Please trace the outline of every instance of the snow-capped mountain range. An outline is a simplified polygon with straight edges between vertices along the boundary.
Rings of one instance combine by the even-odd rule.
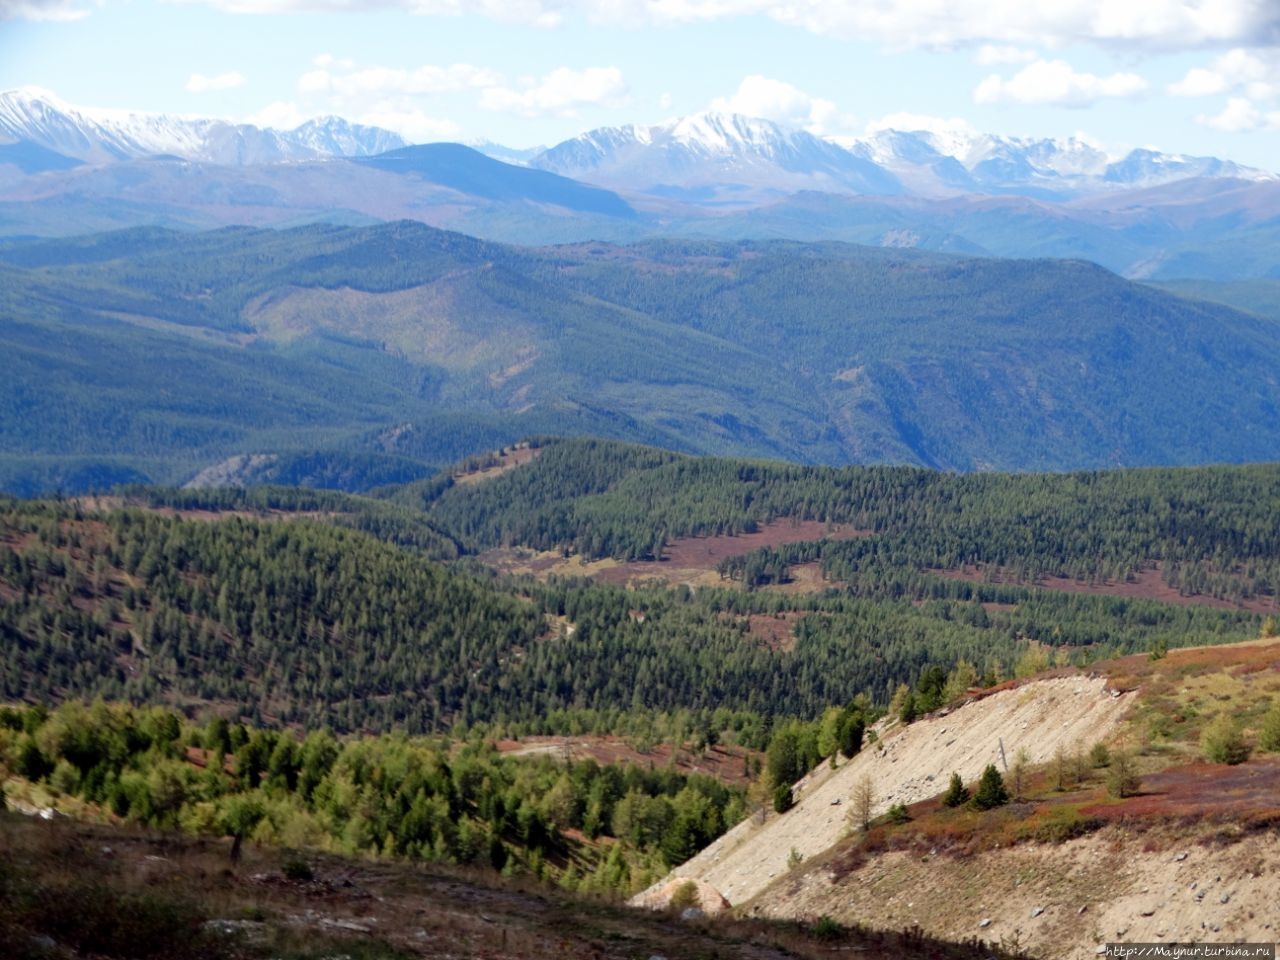
[[[1057,200],[1124,189],[1151,187],[1189,178],[1276,180],[1276,175],[1223,160],[1136,150],[1118,159],[1079,139],[1023,139],[956,131],[883,131],[839,143],[765,120],[731,114],[703,113],[651,126],[632,125],[596,129],[542,151],[521,151],[486,142],[475,147],[497,160],[536,168],[621,192],[707,204],[748,205],[802,191],[879,196],[1020,195]],[[5,150],[25,149],[23,172],[65,169],[67,158],[94,165],[159,155],[230,166],[247,166],[338,157],[368,157],[407,146],[398,134],[329,116],[286,131],[210,119],[77,108],[44,91],[26,89],[0,93],[0,166],[5,162]]]
[[[398,134],[382,129],[353,124],[337,117],[316,118],[288,132],[208,118],[188,118],[110,110],[87,110],[72,106],[43,91],[25,89],[0,93],[0,140],[31,142],[61,155],[90,163],[109,162],[164,154],[217,164],[238,165],[312,159],[330,156],[372,156],[407,145]]]
[[[707,112],[654,126],[626,126],[593,130],[547,150],[529,161],[532,165],[578,179],[620,189],[648,189],[709,184],[770,185],[787,190],[806,188],[845,193],[947,195],[982,193],[1009,193],[1058,198],[1120,187],[1150,187],[1192,177],[1273,180],[1276,175],[1222,160],[1136,150],[1116,160],[1098,148],[1076,138],[1035,140],[982,134],[886,130],[839,144],[765,120]]]

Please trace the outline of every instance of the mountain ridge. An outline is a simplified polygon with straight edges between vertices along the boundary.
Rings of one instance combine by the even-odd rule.
[[[146,229],[60,241],[0,243],[11,377],[0,393],[11,482],[30,482],[39,457],[87,458],[175,483],[236,454],[342,452],[343,469],[370,476],[403,470],[403,462],[374,464],[369,455],[407,457],[434,466],[479,446],[500,446],[533,434],[590,433],[694,452],[816,462],[910,463],[962,470],[1062,469],[1268,459],[1280,441],[1280,356],[1272,320],[1136,285],[1087,262],[1005,261],[830,243],[689,240],[528,248],[496,244],[406,221],[361,229],[319,225],[278,232],[238,228],[193,235]],[[405,423],[424,425],[388,445],[376,438]],[[113,409],[109,430],[99,422],[105,396]]]
[[[97,110],[74,107],[44,90],[25,88],[0,93],[0,136],[15,142],[27,141],[80,161],[102,163],[165,154],[185,159],[236,165],[290,161],[331,156],[365,156],[400,148],[408,145],[397,133],[352,123],[336,116],[314,118],[287,132],[212,118],[194,118],[116,110]]]
[[[780,177],[778,184],[824,185],[841,192],[887,195],[909,192],[931,195],[988,190],[1065,197],[1119,187],[1146,187],[1194,177],[1274,181],[1278,175],[1215,158],[1168,154],[1144,148],[1115,159],[1082,139],[1008,137],[969,131],[881,130],[859,137],[825,138],[769,120],[726,112],[706,111],[655,124],[597,128],[537,152],[482,142],[475,147],[503,161],[526,165],[578,179],[600,178],[635,189],[647,176],[679,183],[706,182],[713,174],[746,175],[749,181]],[[397,133],[331,116],[313,118],[288,131],[219,119],[76,107],[41,89],[23,88],[0,92],[0,136],[12,142],[26,141],[83,162],[110,162],[159,154],[236,165],[335,157],[366,157],[412,145]]]

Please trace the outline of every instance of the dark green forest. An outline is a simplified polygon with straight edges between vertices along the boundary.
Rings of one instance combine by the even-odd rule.
[[[822,468],[687,457],[608,441],[543,439],[533,461],[480,483],[454,484],[451,474],[383,492],[383,499],[283,488],[177,491],[131,488],[111,502],[7,501],[0,516],[0,624],[6,647],[0,694],[43,702],[86,696],[232,709],[247,722],[364,731],[620,732],[650,738],[673,723],[762,748],[773,726],[789,717],[811,718],[858,695],[884,706],[899,686],[964,662],[989,679],[1012,675],[1028,657],[1079,663],[1121,652],[1246,638],[1258,629],[1258,612],[1043,589],[1036,579],[1062,575],[1086,583],[1120,582],[1156,565],[1181,593],[1264,605],[1275,602],[1278,467],[1257,466],[1045,475],[952,475],[910,468]],[[621,588],[579,579],[497,578],[478,561],[480,550],[502,544],[592,556],[657,557],[674,537],[740,532],[786,517],[848,524],[864,535],[781,546],[725,561],[719,589]],[[765,590],[801,561],[821,562],[827,588],[814,595]],[[761,617],[777,622],[792,641],[779,647],[752,626]],[[965,565],[969,580],[941,576]]]
[[[1025,585],[1047,576],[1066,576],[1086,582],[1123,581],[1159,563],[1166,582],[1184,592],[1233,600],[1274,599],[1280,580],[1280,464],[1047,474],[955,474],[908,467],[822,467],[690,457],[602,440],[545,442],[536,461],[481,485],[455,486],[440,480],[411,484],[387,493],[397,502],[420,510],[473,548],[512,545],[626,559],[659,559],[663,543],[673,538],[749,532],[775,520],[812,520],[849,525],[867,534],[855,539],[793,545],[733,560],[722,572],[751,586],[785,577],[787,563],[821,560],[826,579],[859,595],[923,597],[948,588],[929,582],[928,572],[979,566]]]

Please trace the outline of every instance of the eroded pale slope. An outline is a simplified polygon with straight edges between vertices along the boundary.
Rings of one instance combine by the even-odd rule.
[[[1048,762],[1058,749],[1086,749],[1112,732],[1130,699],[1106,690],[1106,678],[1081,675],[1035,681],[970,702],[945,715],[921,720],[909,726],[891,728],[880,741],[834,771],[824,765],[796,785],[797,805],[785,814],[757,815],[743,822],[675,871],[675,875],[710,882],[733,906],[757,896],[784,872],[793,850],[807,860],[825,851],[846,834],[851,795],[864,776],[870,776],[876,796],[873,814],[878,815],[894,803],[910,804],[943,791],[953,770],[968,782],[975,782],[988,762],[1001,765],[1001,744],[1009,762],[1023,749],[1033,764]],[[636,896],[636,903],[652,904],[660,884]]]
[[[961,859],[898,850],[882,853],[839,881],[822,865],[798,872],[791,881],[776,884],[753,903],[752,913],[777,917],[828,915],[840,922],[892,929],[918,926],[927,934],[961,941],[976,936],[992,942],[1018,943],[1036,957],[1087,960],[1107,941],[1135,943],[1276,942],[1280,937],[1280,835],[1262,830],[1226,845],[1215,834],[1221,825],[1135,835],[1122,824],[1061,844],[1026,843]]]

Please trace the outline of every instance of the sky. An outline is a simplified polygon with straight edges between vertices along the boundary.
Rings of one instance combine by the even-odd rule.
[[[655,123],[709,109],[740,111],[844,141],[884,127],[993,133],[1021,137],[1080,137],[1118,156],[1137,146],[1227,159],[1280,172],[1280,0],[0,0],[0,89],[39,87],[76,106],[215,117],[289,129],[310,118],[330,114],[395,130],[412,142],[485,140],[519,148],[553,144],[595,127]]]

